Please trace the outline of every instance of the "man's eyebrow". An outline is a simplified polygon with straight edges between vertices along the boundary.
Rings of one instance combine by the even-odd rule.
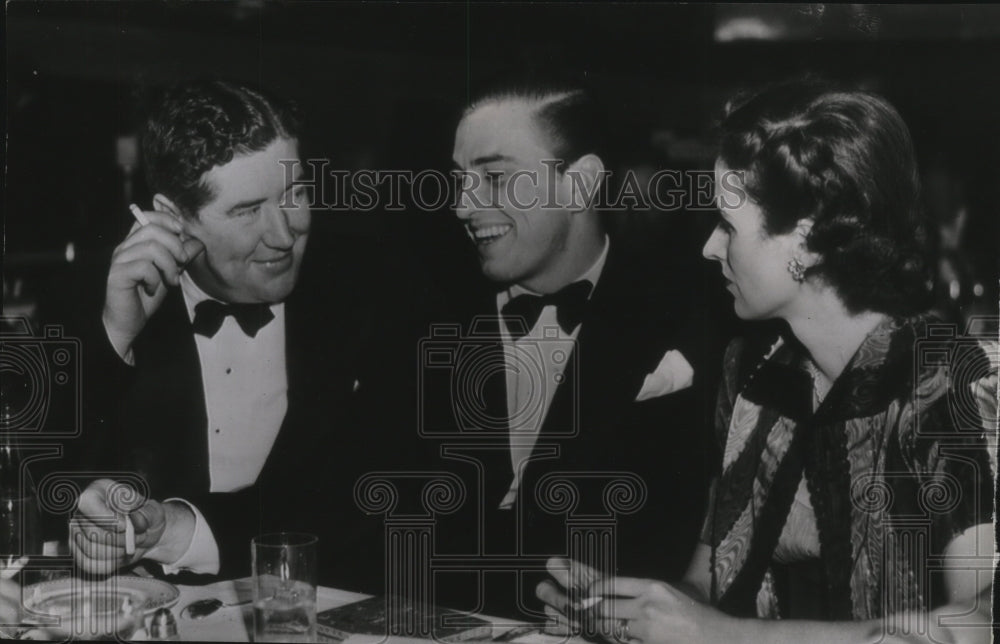
[[[251,208],[267,201],[267,198],[258,198],[260,199],[249,200],[238,203],[229,208],[226,212],[229,214],[247,208]],[[295,187],[302,184],[302,172],[300,171],[297,176],[297,177],[288,182],[282,190],[282,195]]]
[[[230,207],[226,212],[230,214],[243,209],[250,208],[254,207],[263,203],[266,201],[266,198],[262,198],[258,199],[240,202]]]
[[[471,163],[471,166],[478,166],[498,162],[511,162],[515,160],[512,157],[501,154],[493,154],[474,158]]]

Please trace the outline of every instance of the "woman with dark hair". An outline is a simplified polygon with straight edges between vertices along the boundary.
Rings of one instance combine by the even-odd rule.
[[[716,168],[717,198],[721,217],[702,253],[720,263],[738,315],[747,320],[781,319],[788,325],[780,336],[755,342],[735,340],[727,350],[716,421],[724,458],[713,488],[699,546],[682,584],[606,577],[573,561],[551,560],[552,575],[569,593],[604,597],[592,611],[606,636],[623,642],[832,641],[988,641],[993,555],[993,517],[997,413],[997,342],[955,337],[922,314],[929,302],[916,165],[909,132],[895,109],[879,96],[798,81],[772,87],[726,107]],[[581,616],[560,586],[547,581],[537,589],[554,621],[563,626]]]

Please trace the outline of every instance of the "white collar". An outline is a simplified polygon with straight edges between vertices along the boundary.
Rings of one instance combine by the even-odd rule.
[[[203,301],[214,299],[196,284],[187,271],[181,274],[179,282],[188,315],[190,320],[194,320],[194,312],[196,305]]]

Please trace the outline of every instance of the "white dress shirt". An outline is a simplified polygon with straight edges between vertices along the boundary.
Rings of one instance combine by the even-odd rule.
[[[275,317],[252,338],[246,335],[232,316],[227,316],[217,333],[211,338],[195,333],[204,390],[207,421],[210,492],[233,492],[250,486],[256,481],[270,452],[287,410],[287,374],[285,366],[285,333],[284,304],[274,304],[270,308]],[[165,573],[172,574],[181,570],[213,574],[219,571],[218,547],[210,527],[198,509],[183,499],[169,499],[183,502],[191,508],[197,521],[189,549],[177,561],[163,566]],[[181,277],[180,284],[189,319],[194,320],[194,309],[198,303],[211,298],[185,273]]]
[[[274,318],[252,338],[246,335],[232,316],[227,316],[217,333],[211,338],[195,333],[195,341],[201,369],[207,423],[204,429],[207,433],[210,487],[210,492],[232,492],[251,486],[260,474],[279,431],[287,409],[287,375],[285,361],[285,321],[283,303],[270,306]],[[199,509],[184,499],[173,498],[164,500],[181,502],[188,506],[195,516],[195,529],[188,550],[175,562],[163,562],[155,547],[147,553],[147,558],[163,563],[164,573],[172,574],[182,570],[213,574],[219,571],[218,547],[210,527]],[[211,298],[185,273],[180,277],[180,287],[189,319],[194,321],[194,309],[198,303]],[[134,364],[132,350],[124,353],[116,346],[116,350],[128,364]]]
[[[218,332],[211,338],[198,334],[194,335],[200,361],[207,419],[210,484],[210,492],[233,492],[250,486],[256,481],[270,452],[287,410],[287,375],[285,367],[285,334],[284,303],[270,306],[274,318],[252,338],[246,335],[232,316],[227,316]],[[193,322],[195,305],[209,298],[185,272],[181,278],[181,288],[189,317]]]
[[[558,325],[555,305],[546,305],[542,310],[538,320],[525,336],[514,341],[505,324],[500,324],[506,368],[507,402],[511,462],[514,474],[508,492],[500,503],[500,509],[511,509],[515,501],[525,466],[533,450],[558,386],[563,381],[563,373],[574,348],[580,325],[568,333]],[[596,288],[606,262],[610,240],[605,236],[603,250],[593,265],[573,282],[587,280]],[[533,292],[517,284],[497,294],[497,309],[500,313],[510,300],[519,295]]]

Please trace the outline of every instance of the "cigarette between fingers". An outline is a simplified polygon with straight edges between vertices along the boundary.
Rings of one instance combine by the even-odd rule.
[[[597,596],[595,597],[589,597],[581,600],[579,606],[579,610],[585,610],[597,605],[604,600],[604,596]]]
[[[135,552],[135,529],[129,515],[125,513],[124,517],[125,521],[125,551],[127,555],[133,555]]]
[[[149,224],[149,220],[142,211],[135,203],[129,205],[129,209],[132,214],[136,220],[141,224],[139,225],[145,226]]]

